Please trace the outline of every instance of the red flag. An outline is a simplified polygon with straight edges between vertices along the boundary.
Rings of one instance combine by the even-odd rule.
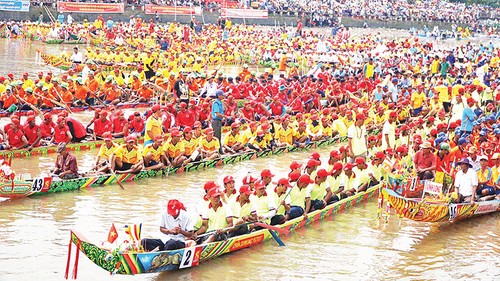
[[[109,243],[113,243],[118,237],[117,231],[114,225],[113,223],[108,234],[108,238],[107,239]]]

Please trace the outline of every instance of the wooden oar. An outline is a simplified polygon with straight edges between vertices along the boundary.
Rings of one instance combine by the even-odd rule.
[[[57,96],[60,100],[66,109],[69,113],[73,113],[71,109],[64,101],[62,97],[59,93],[57,89],[54,88],[55,92]]]
[[[43,120],[43,114],[40,109],[39,109],[35,106],[30,103],[29,103],[25,100],[19,96],[15,94],[14,94],[16,97],[17,98],[20,100],[25,104],[29,106],[32,110],[36,112],[38,116],[40,116]]]
[[[121,187],[121,189],[125,190],[124,186],[123,185],[118,178],[117,175],[113,169],[110,169],[110,170],[112,174],[116,179],[116,183]]]
[[[49,97],[44,97],[38,94],[34,93],[32,93],[36,96],[40,98],[45,99],[56,105],[57,105],[65,109],[66,110],[67,110],[71,113],[72,113],[71,110],[66,109],[66,107],[67,105],[63,103],[57,101],[53,99],[47,98]]]

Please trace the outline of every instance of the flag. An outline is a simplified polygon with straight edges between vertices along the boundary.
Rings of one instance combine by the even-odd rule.
[[[107,239],[109,243],[113,243],[118,237],[118,234],[116,229],[113,223],[108,234],[108,238]]]
[[[125,226],[125,232],[130,236],[133,241],[140,241],[141,232],[142,226],[142,222],[141,224],[137,224],[129,225]]]

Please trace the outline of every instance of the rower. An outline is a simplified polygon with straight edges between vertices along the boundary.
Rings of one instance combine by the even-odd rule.
[[[305,205],[308,205],[310,209],[306,209],[304,213],[308,213],[311,211],[323,209],[330,200],[332,193],[326,181],[328,176],[331,175],[324,169],[319,169],[317,172],[314,183],[309,186],[309,190],[308,192],[310,196],[309,198],[306,198],[306,202],[310,199],[310,203]]]
[[[296,171],[300,173],[301,172],[302,164],[301,164],[296,161],[292,161],[292,163],[290,165],[290,170],[289,175],[294,172]]]
[[[355,175],[355,179],[354,186],[351,186],[350,193],[356,193],[360,192],[365,191],[370,187],[378,183],[373,174],[369,169],[363,157],[357,157],[355,160],[356,167],[352,168]]]
[[[178,167],[182,165],[187,158],[184,154],[184,143],[181,139],[182,134],[177,128],[171,129],[171,137],[170,141],[165,144],[163,149],[168,160],[166,161],[174,167]]]
[[[77,162],[75,156],[69,153],[66,147],[66,143],[64,142],[58,144],[57,150],[58,156],[55,164],[55,168],[52,173],[59,176],[59,178],[64,179],[73,179],[79,177],[78,171],[78,167]]]
[[[99,119],[95,119],[94,122],[94,138],[95,140],[100,139],[102,139],[103,134],[107,132],[112,132],[112,123],[108,120],[107,115],[108,117],[108,112],[106,111],[101,111],[99,115]]]
[[[265,137],[265,135],[264,131],[260,130],[258,131],[257,132],[256,137],[252,138],[248,144],[248,146],[249,148],[258,152],[261,152],[265,150],[270,149],[270,145]]]
[[[293,142],[296,147],[306,148],[304,147],[309,144],[311,139],[306,129],[307,125],[305,121],[300,121],[298,124],[298,130],[294,133],[293,138]]]
[[[41,134],[42,138],[42,142],[45,146],[49,140],[50,141],[52,138],[55,126],[56,126],[52,120],[52,117],[50,113],[45,113],[43,116],[43,121],[40,125]]]
[[[194,138],[193,135],[193,130],[189,127],[185,127],[183,131],[184,139],[183,144],[184,142],[184,155],[186,156],[186,160],[184,160],[183,165],[186,165],[191,162],[200,161],[201,157],[199,147],[199,140]]]
[[[223,152],[227,154],[234,154],[243,151],[244,147],[243,143],[241,141],[242,136],[240,132],[240,125],[238,122],[234,122],[231,126],[231,131],[226,134],[223,139]]]
[[[292,186],[287,178],[281,178],[278,182],[276,187],[273,192],[274,202],[274,206],[277,206],[275,216],[271,217],[270,224],[272,225],[276,225],[284,223],[286,221],[285,214],[290,212],[290,198],[289,194],[291,190]],[[257,207],[257,211],[258,215],[263,215],[259,211],[259,207]],[[297,173],[299,172],[294,172]]]
[[[271,169],[265,169],[261,171],[261,181],[263,182],[266,187],[267,192],[269,192],[272,190],[269,190],[270,186],[269,184],[271,183],[272,179],[275,175],[269,170]]]
[[[65,111],[60,113],[60,115],[64,116],[66,121],[66,125],[67,125],[73,137],[71,142],[80,142],[85,139],[86,139],[87,133],[86,129],[82,123],[78,120],[74,118],[68,116],[68,112],[66,111]]]
[[[137,137],[142,136],[144,133],[145,124],[144,120],[139,112],[134,112],[132,119],[130,122],[129,129],[130,127],[130,131],[129,133]]]
[[[316,177],[317,169],[321,164],[321,162],[315,159],[309,159],[306,165],[305,171],[311,178],[315,178]]]
[[[222,241],[226,239],[228,233],[223,229],[233,226],[233,221],[232,214],[230,208],[225,205],[221,202],[221,191],[216,187],[208,190],[207,196],[210,202],[208,206],[202,214],[202,226],[195,233],[194,237],[196,240],[196,236],[202,234],[206,232],[213,232],[213,234],[205,236],[200,242],[209,243],[216,241]]]
[[[478,184],[477,191],[476,195],[481,196],[495,195],[495,189],[493,179],[493,174],[492,170],[488,165],[488,160],[487,156],[483,155],[479,156],[480,168],[481,169],[477,170]]]
[[[230,206],[234,224],[235,227],[229,231],[228,239],[229,238],[249,233],[252,227],[245,223],[256,221],[257,219],[257,214],[254,205],[250,201],[250,197],[253,193],[251,189],[248,185],[242,185],[239,190],[239,194],[234,202]],[[266,187],[262,184],[259,185],[263,188]],[[256,189],[259,184],[256,184]]]
[[[276,215],[276,211],[273,193],[274,193],[274,189],[271,189],[268,197],[268,192],[266,192],[266,187],[264,181],[261,180],[256,182],[255,189],[255,195],[251,198],[255,207],[257,217],[259,221],[263,221],[266,223],[270,223],[272,218]],[[284,222],[284,217],[275,219],[279,221],[283,220]]]
[[[143,157],[144,164],[145,170],[157,170],[162,169],[170,163],[165,155],[165,150],[163,145],[163,141],[164,137],[160,135],[155,137],[154,143],[148,145],[144,148],[142,153]]]
[[[328,204],[334,203],[341,200],[342,199],[348,197],[343,193],[344,191],[344,175],[342,174],[343,170],[343,166],[341,162],[336,162],[330,171],[330,175],[327,179],[328,185],[332,194],[329,201],[325,200]]]
[[[143,160],[140,149],[136,144],[136,138],[132,136],[125,137],[126,144],[122,145],[116,149],[111,158],[111,169],[117,173],[123,174],[128,173],[138,173],[142,170],[143,166]]]
[[[103,136],[104,144],[100,146],[100,148],[98,154],[96,158],[95,165],[93,169],[95,169],[99,172],[105,173],[109,171],[110,163],[109,161],[112,155],[116,149],[119,145],[118,144],[113,142],[113,140],[112,136],[110,132],[107,132],[103,134]],[[101,162],[100,161],[101,159],[105,160]]]
[[[214,136],[214,132],[212,128],[207,128],[205,131],[205,137],[203,137],[200,141],[200,149],[202,153],[202,156],[204,160],[211,160],[216,158],[219,157],[219,149],[220,145],[219,140],[215,137]]]
[[[64,142],[64,143],[68,143],[71,141],[72,137],[71,133],[67,125],[66,126],[66,121],[64,117],[60,116],[59,116],[57,120],[57,125],[54,127],[54,131],[52,139],[51,138],[50,143],[57,144]]]
[[[433,147],[432,147],[431,143],[426,141],[420,145],[420,149],[415,155],[413,160],[415,169],[417,172],[418,177],[422,180],[429,180],[434,178],[434,173],[436,169],[436,156],[432,152]]]
[[[191,217],[182,203],[175,199],[173,199],[168,201],[166,212],[162,212],[160,223],[160,232],[164,235],[159,239],[151,239],[149,238],[141,239],[141,244],[146,251],[152,251],[156,250],[161,251],[166,251],[186,248],[186,240],[191,238],[193,234],[195,221],[193,217]]]
[[[28,141],[22,130],[21,131],[20,123],[19,119],[17,117],[13,117],[11,120],[11,127],[6,130],[6,134],[7,138],[9,144],[7,149],[13,149],[11,150],[21,149],[28,146]]]
[[[308,186],[314,182],[310,177],[310,176],[306,174],[302,174],[298,179],[296,184],[290,192],[290,211],[285,215],[286,221],[291,220],[304,215],[304,219],[306,219],[307,215],[304,211],[310,209],[309,190]]]
[[[40,126],[37,125],[34,116],[31,115],[27,117],[26,123],[23,128],[24,133],[27,140],[28,144],[27,150],[31,151],[34,147],[38,147],[42,138],[42,136]]]
[[[223,178],[224,188],[223,194],[221,194],[223,202],[231,205],[232,203],[236,201],[237,194],[235,187],[235,181],[233,177],[231,176],[227,176]]]
[[[127,136],[129,132],[129,123],[127,119],[125,118],[124,113],[121,109],[117,113],[117,118],[112,119],[112,127],[113,137],[118,138],[122,138]]]

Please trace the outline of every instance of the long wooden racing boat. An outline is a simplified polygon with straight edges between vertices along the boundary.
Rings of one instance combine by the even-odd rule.
[[[393,190],[386,188],[382,189],[382,194],[399,215],[405,218],[421,222],[437,222],[456,221],[479,215],[496,212],[500,210],[500,200],[482,201],[476,202],[472,204],[468,203],[462,203],[458,204],[448,203],[443,201],[429,200],[417,198],[406,198],[400,195]]]
[[[151,273],[175,270],[192,267],[198,265],[202,262],[218,257],[222,255],[259,244],[268,239],[272,239],[271,230],[264,229],[252,233],[228,239],[228,240],[199,245],[193,247],[176,250],[153,252],[132,252],[112,251],[99,246],[101,243],[94,244],[77,231],[71,230],[71,243],[77,246],[77,251],[81,251],[85,255],[98,266],[111,273],[118,274],[132,275],[146,273]],[[321,210],[317,210],[308,214],[307,221],[300,217],[277,226],[277,227],[291,231],[308,225],[314,222],[325,219],[339,212],[357,204],[366,201],[377,193],[382,185],[380,185],[370,188],[366,191],[347,198],[330,205]],[[75,260],[75,265],[72,277],[76,277],[76,269],[78,260]],[[69,271],[69,256],[66,273]]]
[[[122,103],[115,105],[115,109],[122,109],[143,108],[147,108],[152,106],[152,103],[148,102],[139,102],[135,103]],[[98,109],[105,109],[106,107],[102,105],[95,105],[91,107],[87,106],[78,106],[70,107],[72,112],[80,112],[93,110]],[[46,113],[57,114],[61,112],[66,111],[66,109],[59,107],[55,107],[50,109],[40,109],[41,113]],[[20,116],[24,116],[28,115],[28,112],[32,112],[32,110],[20,110],[16,111],[16,115]],[[7,111],[0,111],[0,117],[7,117],[13,114]]]
[[[50,177],[40,177],[29,181],[7,180],[0,181],[0,197],[9,198],[16,198],[37,195],[44,195],[57,192],[63,192],[87,188],[113,184],[117,182],[128,182],[146,178],[156,177],[167,174],[188,172],[208,168],[220,166],[262,157],[309,149],[313,147],[328,146],[336,143],[345,142],[348,137],[336,137],[316,142],[312,142],[304,148],[292,147],[289,148],[285,147],[278,148],[274,150],[267,150],[259,152],[249,152],[227,156],[207,161],[192,162],[180,167],[168,167],[164,169],[156,170],[144,170],[136,174],[108,174],[82,177],[68,180],[54,180]]]

